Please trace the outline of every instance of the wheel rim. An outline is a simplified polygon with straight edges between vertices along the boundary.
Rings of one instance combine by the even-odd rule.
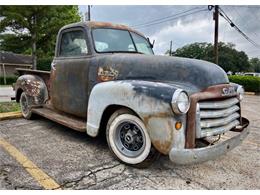
[[[118,150],[125,156],[133,158],[139,156],[143,151],[145,147],[145,137],[144,133],[142,129],[138,124],[133,121],[122,121],[116,128],[116,130],[114,136],[115,144]]]
[[[23,96],[22,94],[20,102],[21,108],[22,113],[25,115],[27,115],[29,111],[29,107],[27,99],[24,94]]]

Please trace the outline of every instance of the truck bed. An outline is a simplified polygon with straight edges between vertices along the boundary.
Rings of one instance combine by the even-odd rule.
[[[50,71],[33,70],[29,69],[16,68],[16,70],[19,74],[20,76],[25,74],[29,74],[28,73],[30,74],[43,75],[50,75]]]

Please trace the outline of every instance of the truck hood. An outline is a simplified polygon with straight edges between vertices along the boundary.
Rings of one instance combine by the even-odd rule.
[[[154,81],[166,83],[175,85],[186,90],[190,93],[200,91],[208,87],[213,85],[229,83],[228,77],[223,69],[215,64],[206,61],[186,58],[177,57],[161,56],[150,55],[136,54],[121,54],[107,54],[101,55],[96,57],[98,68],[102,68],[114,71],[117,73],[116,80],[139,80]]]

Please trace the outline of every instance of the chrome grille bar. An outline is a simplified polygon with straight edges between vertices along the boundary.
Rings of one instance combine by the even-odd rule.
[[[216,118],[225,117],[230,115],[235,112],[239,110],[239,106],[235,105],[229,108],[218,110],[201,110],[200,113],[200,118]]]
[[[235,113],[234,113],[227,117],[215,119],[211,119],[201,120],[201,128],[206,128],[213,127],[222,126],[227,124],[240,117],[240,116],[237,112]]]
[[[200,105],[200,109],[219,109],[228,108],[238,103],[240,101],[236,98],[232,98],[228,99],[220,101],[204,101],[199,103]]]
[[[228,124],[220,127],[210,128],[203,129],[201,132],[201,137],[205,137],[209,136],[218,135],[226,132],[230,130],[236,126],[240,124],[241,123],[237,120],[235,120]]]

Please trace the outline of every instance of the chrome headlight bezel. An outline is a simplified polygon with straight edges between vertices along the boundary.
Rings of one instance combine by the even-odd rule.
[[[171,103],[173,111],[175,112],[173,113],[180,114],[186,114],[188,111],[190,107],[190,99],[186,91],[185,91],[181,89],[178,89],[174,92]],[[183,99],[184,97],[187,98],[185,101],[189,102],[186,104],[184,109],[180,107],[184,105],[181,105],[182,102],[183,104]]]
[[[238,86],[236,92],[237,90],[238,97],[240,101],[243,99],[245,91],[243,86],[240,85]]]

